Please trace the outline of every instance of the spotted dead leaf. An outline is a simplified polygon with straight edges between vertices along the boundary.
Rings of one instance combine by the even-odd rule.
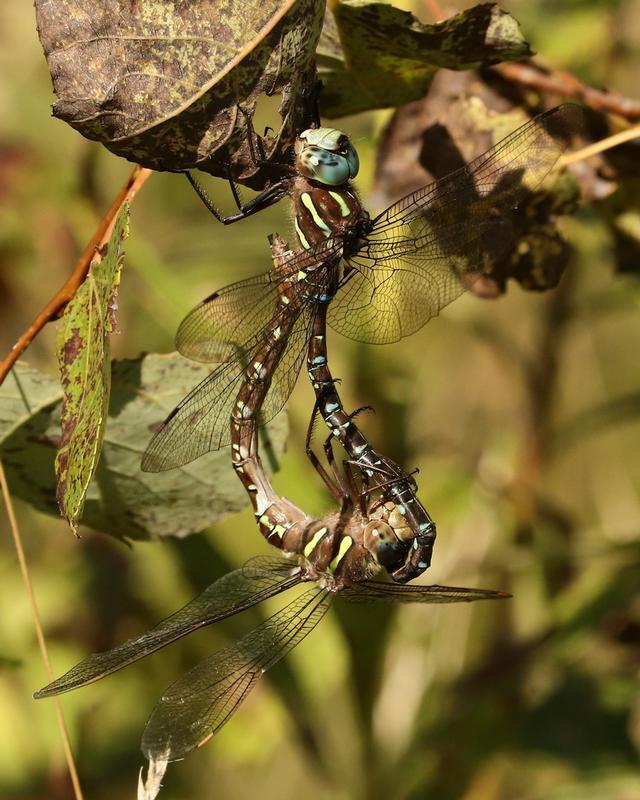
[[[141,472],[141,457],[156,427],[193,386],[210,373],[210,365],[197,364],[173,353],[165,355],[152,354],[136,359],[112,362],[110,402],[100,461],[86,493],[82,524],[122,539],[146,540],[172,536],[181,537],[204,529],[226,515],[240,511],[248,506],[247,494],[231,468],[228,448],[207,455],[178,469],[155,474]],[[62,391],[58,382],[20,361],[0,388],[0,453],[12,494],[42,512],[57,516],[54,458],[60,438]],[[277,469],[286,445],[288,427],[286,414],[282,413],[259,432],[263,464],[268,474]]]
[[[322,111],[331,118],[371,109],[398,106],[422,97],[439,68],[467,70],[508,60],[519,60],[532,54],[514,18],[494,4],[478,5],[437,24],[425,25],[409,13],[385,3],[357,0],[335,1],[330,3],[318,49],[318,72],[325,85],[321,100]]]
[[[280,95],[281,126],[265,141],[268,158],[282,159],[305,120],[305,97],[315,83],[315,50],[322,23],[325,0],[192,0],[178,3],[167,0],[36,0],[37,25],[57,96],[52,112],[90,139],[100,141],[114,153],[153,169],[174,171],[195,168],[227,178],[227,164],[232,165],[236,177],[251,185],[261,186],[265,179],[249,158],[245,122],[238,105],[252,113],[260,96]]]
[[[118,214],[109,240],[94,255],[86,278],[65,310],[57,341],[57,352],[64,395],[61,422],[61,439],[56,461],[57,499],[60,510],[75,532],[82,512],[89,483],[96,469],[102,444],[110,391],[110,377],[111,373],[109,335],[115,328],[116,299],[122,262],[121,244],[128,232],[129,210],[125,203]]]

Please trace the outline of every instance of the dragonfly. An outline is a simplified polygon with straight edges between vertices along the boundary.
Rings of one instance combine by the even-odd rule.
[[[248,278],[213,293],[187,315],[177,331],[176,346],[184,356],[198,361],[219,363],[218,367],[189,393],[164,421],[143,456],[142,469],[157,472],[182,465],[231,442],[230,417],[237,403],[239,390],[253,370],[252,381],[267,381],[269,390],[260,408],[260,421],[267,422],[284,407],[301,369],[318,304],[328,303],[327,320],[332,328],[353,339],[371,343],[391,343],[415,332],[467,289],[489,263],[509,247],[511,223],[519,207],[551,171],[573,135],[582,126],[583,112],[577,105],[565,104],[533,118],[466,166],[401,199],[372,219],[362,207],[350,180],[358,173],[358,155],[345,133],[329,128],[312,128],[302,132],[296,141],[294,165],[281,165],[287,174],[229,218],[218,217],[226,223],[240,220],[289,194],[293,201],[295,226],[302,249],[282,259],[280,270]],[[271,352],[275,355],[266,371],[261,355]]]
[[[392,462],[377,457],[375,466],[363,472],[360,464],[354,463],[357,471],[352,470],[342,477],[330,445],[325,443],[325,453],[333,474],[329,475],[313,452],[310,443],[317,410],[316,406],[310,422],[306,451],[313,464],[344,511],[353,515],[355,506],[359,505],[361,518],[373,516],[373,510],[367,502],[375,503],[377,528],[383,521],[389,536],[388,557],[384,564],[396,581],[403,583],[421,573],[429,565],[436,528],[416,497],[416,484]],[[298,530],[312,524],[308,516],[286,498],[278,496],[263,469],[258,450],[258,424],[262,406],[268,394],[271,377],[287,347],[286,326],[292,321],[291,306],[297,302],[294,283],[282,287],[281,304],[286,310],[278,326],[280,335],[275,337],[272,332],[252,356],[231,410],[230,428],[232,460],[234,468],[249,495],[261,534],[276,547],[288,549],[293,536],[299,551]],[[274,272],[281,270],[281,258],[286,258],[286,242],[274,239],[272,243]],[[320,532],[328,529],[321,523],[315,528]],[[330,528],[340,523],[337,518],[329,522]],[[371,480],[375,470],[380,486]],[[339,397],[334,386],[332,397]],[[361,434],[358,441],[366,441]],[[366,453],[373,453],[369,446]],[[390,560],[394,556],[393,568]]]
[[[237,614],[268,599],[302,586],[304,591],[235,642],[209,656],[179,678],[166,689],[147,722],[142,739],[142,752],[151,761],[173,761],[181,759],[210,740],[232,716],[263,674],[296,647],[321,621],[335,597],[352,602],[455,603],[509,598],[507,593],[492,590],[434,585],[426,586],[404,586],[370,579],[382,540],[356,516],[344,521],[347,533],[340,533],[338,526],[324,531],[310,549],[308,540],[299,556],[282,557],[258,556],[214,582],[182,608],[139,636],[128,640],[108,651],[91,655],[33,695],[37,699],[54,696],[95,682],[147,656],[197,630]]]

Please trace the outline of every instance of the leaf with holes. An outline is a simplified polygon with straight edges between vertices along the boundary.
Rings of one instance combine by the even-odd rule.
[[[322,111],[331,118],[377,108],[397,106],[422,98],[438,69],[467,70],[511,60],[517,60],[532,55],[529,46],[523,38],[515,19],[494,4],[478,5],[438,24],[426,25],[418,21],[413,15],[385,3],[357,0],[335,1],[330,4],[332,13],[328,12],[318,49],[318,72],[325,85],[321,100]]]
[[[83,509],[87,488],[96,469],[101,449],[110,391],[110,358],[109,335],[115,328],[116,299],[122,262],[121,244],[128,232],[128,205],[124,204],[117,216],[109,239],[94,255],[86,278],[66,308],[57,340],[57,352],[64,395],[61,422],[61,439],[56,461],[57,490],[56,494],[60,511],[75,532]]]
[[[82,523],[95,529],[122,538],[146,540],[169,536],[181,537],[202,530],[224,516],[248,507],[247,495],[230,466],[229,449],[207,454],[189,465],[163,473],[142,473],[140,460],[156,426],[190,389],[209,373],[210,367],[192,362],[173,352],[167,355],[154,354],[131,360],[112,362],[110,404],[100,462],[86,493]],[[0,388],[0,453],[12,493],[41,512],[58,516],[55,498],[54,459],[59,440],[62,393],[56,381],[20,362]],[[283,412],[260,432],[260,447],[265,467],[270,474],[275,470],[284,451],[288,432],[287,417]]]
[[[194,167],[227,178],[227,164],[232,165],[235,177],[258,187],[266,178],[249,158],[245,122],[238,105],[252,113],[260,96],[280,95],[281,127],[265,141],[267,157],[282,160],[301,126],[306,127],[304,95],[308,95],[315,82],[315,49],[321,28],[325,0],[194,0],[179,3],[161,0],[36,0],[37,25],[58,99],[52,111],[88,138],[100,141],[114,153],[156,170],[184,170]]]

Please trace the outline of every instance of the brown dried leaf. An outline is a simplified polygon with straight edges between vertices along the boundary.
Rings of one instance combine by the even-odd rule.
[[[464,73],[441,70],[424,99],[404,106],[395,113],[383,136],[376,165],[376,205],[381,205],[397,199],[467,164],[542,109],[527,107],[525,100],[512,85],[504,85],[497,77],[490,83],[475,72]],[[493,298],[505,293],[508,279],[513,277],[524,289],[542,291],[556,286],[568,262],[570,249],[556,228],[555,216],[574,210],[580,193],[572,176],[563,175],[555,179],[552,187],[545,186],[532,193],[510,220],[512,241],[506,254],[496,259],[489,255],[480,278],[477,273],[468,273],[468,290],[481,298]]]
[[[324,4],[323,0],[265,0],[249,3],[244,0],[193,0],[179,3],[163,0],[36,0],[38,30],[58,98],[52,112],[87,137],[101,142],[116,154],[155,170],[183,170],[194,167],[226,178],[228,164],[234,165],[234,174],[260,186],[263,181],[248,157],[244,119],[237,109],[238,103],[252,114],[259,96],[281,94],[281,127],[266,142],[267,156],[281,159],[303,123],[304,100],[315,80],[315,47],[320,33]]]

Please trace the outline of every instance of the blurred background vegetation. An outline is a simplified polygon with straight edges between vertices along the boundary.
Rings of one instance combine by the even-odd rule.
[[[420,333],[393,346],[370,347],[331,336],[330,347],[348,407],[371,403],[378,412],[361,420],[376,446],[409,469],[420,467],[421,497],[438,523],[439,536],[429,582],[476,585],[513,592],[510,602],[473,607],[335,608],[312,636],[268,676],[228,726],[205,748],[170,769],[162,796],[169,798],[437,798],[441,800],[636,800],[640,798],[639,581],[640,460],[638,275],[617,273],[613,244],[602,221],[587,207],[563,225],[577,252],[558,290],[539,296],[513,288],[498,302],[464,297]],[[63,281],[131,167],[50,117],[52,91],[29,3],[4,0],[0,7],[0,340],[3,354]],[[266,549],[247,510],[189,539],[127,545],[84,528],[76,541],[66,525],[18,503],[19,520],[57,676],[89,652],[108,648],[170,613],[222,573]],[[112,339],[115,358],[171,349],[174,332],[184,313],[213,289],[267,268],[267,233],[291,234],[284,203],[238,226],[223,229],[208,216],[183,178],[158,173],[135,202],[119,301],[120,334]],[[117,800],[134,794],[142,727],[166,684],[188,667],[254,623],[265,609],[199,633],[105,681],[62,698],[86,797]],[[0,797],[66,798],[71,795],[52,704],[30,699],[46,679],[4,514],[0,516]],[[573,70],[585,81],[637,96],[640,61],[640,4],[635,0],[515,0],[502,5],[519,19],[527,39],[552,65]],[[302,378],[289,406],[291,437],[275,486],[311,513],[325,512],[332,503],[304,456],[302,445],[312,399]],[[356,142],[363,163],[358,184],[365,201],[372,185],[376,137],[391,114],[380,112],[340,121]],[[31,346],[26,360],[55,375],[53,324]],[[424,6],[396,3],[431,21]],[[230,209],[224,185],[215,197]]]

